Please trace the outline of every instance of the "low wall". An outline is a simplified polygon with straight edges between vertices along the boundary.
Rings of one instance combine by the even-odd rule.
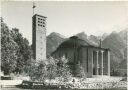
[[[21,84],[23,80],[0,80],[0,83],[1,87],[15,87],[17,85]]]

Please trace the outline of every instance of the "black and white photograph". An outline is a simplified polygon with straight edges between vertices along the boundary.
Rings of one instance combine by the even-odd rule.
[[[128,74],[128,10],[128,1],[82,1],[78,0],[70,1],[57,1],[59,0],[50,1],[38,0],[40,1],[32,0],[25,1],[11,0],[2,0],[0,3],[0,61],[0,89],[3,90],[127,90],[128,84],[127,76]]]

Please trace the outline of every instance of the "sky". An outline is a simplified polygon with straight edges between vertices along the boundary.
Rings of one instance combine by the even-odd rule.
[[[95,36],[101,35],[104,33],[111,33],[112,31],[116,31],[118,32],[123,29],[128,28],[128,2],[109,2],[103,1],[105,2],[95,1],[91,2],[87,1],[75,1],[77,2],[70,1],[66,2],[62,1],[53,1],[55,2],[49,1],[37,1],[39,2],[35,2],[36,7],[34,12],[35,14],[39,14],[47,17],[47,35],[51,33],[52,32],[56,32],[61,34],[67,37],[69,37],[76,34],[81,32],[85,32],[88,35],[97,35]],[[32,1],[3,1],[1,4],[1,15],[4,19],[4,21],[9,27],[10,28],[18,28],[22,35],[28,39],[31,44],[32,38],[32,21],[33,11],[32,7],[33,3]]]

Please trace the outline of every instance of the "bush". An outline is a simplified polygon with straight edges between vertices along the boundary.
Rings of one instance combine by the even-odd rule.
[[[41,61],[37,63],[35,62],[36,63],[32,63],[31,68],[29,74],[30,77],[32,81],[39,81],[44,82],[46,78],[47,74],[46,63],[43,61]]]
[[[46,79],[52,80],[50,79],[56,79],[54,78],[59,77],[61,78],[60,81],[65,82],[69,81],[72,76],[70,72],[69,66],[67,64],[68,60],[64,57],[62,57],[62,58],[58,60],[51,57],[49,58],[45,61],[41,61],[37,63],[38,62],[35,62],[31,63],[30,72],[29,70],[29,75],[32,81],[37,81],[35,80],[44,82]]]

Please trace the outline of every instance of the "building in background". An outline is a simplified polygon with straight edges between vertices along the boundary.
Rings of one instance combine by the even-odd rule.
[[[85,73],[87,76],[87,77],[91,77],[99,75],[103,76],[104,75],[108,75],[109,77],[110,73],[110,51],[111,50],[100,47],[93,46],[91,45],[87,42],[75,36],[71,37],[67,40],[62,43],[52,54],[53,57],[58,59],[64,56],[69,60],[68,63],[73,72],[72,74],[75,76],[77,67],[76,67],[80,62],[80,64],[83,68]]]
[[[33,55],[34,59],[38,60],[36,61],[46,60],[46,17],[44,16],[40,16],[42,15],[35,14],[32,18],[32,37],[33,35],[32,39],[32,43]]]

